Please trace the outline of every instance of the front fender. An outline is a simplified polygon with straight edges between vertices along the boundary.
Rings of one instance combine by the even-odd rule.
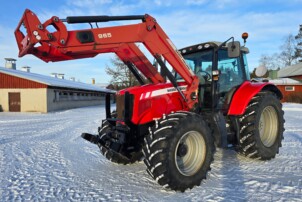
[[[228,111],[228,115],[241,115],[244,113],[247,106],[251,99],[258,93],[263,90],[271,91],[272,92],[276,94],[279,98],[280,99],[282,99],[282,94],[278,88],[273,84],[265,82],[266,83],[263,82],[253,83],[249,81],[245,81],[237,90],[234,94],[229,108]]]

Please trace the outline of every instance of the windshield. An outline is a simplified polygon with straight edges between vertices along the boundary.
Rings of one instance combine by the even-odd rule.
[[[196,75],[201,74],[206,74],[211,75],[213,62],[213,50],[211,49],[212,50],[208,50],[200,52],[193,53],[191,54],[183,55],[184,58],[186,63],[190,68]],[[176,79],[181,79],[180,75],[176,74]]]
[[[218,85],[218,92],[221,93],[228,92],[232,88],[241,84],[244,80],[246,72],[243,71],[242,64],[240,57],[234,58],[228,58],[228,54],[226,49],[220,49],[218,52],[218,69],[220,73],[219,78]],[[212,74],[213,58],[214,50],[212,49],[202,51],[184,55],[183,56],[186,62],[186,63],[199,79],[200,84],[206,84],[211,82],[212,78]],[[176,73],[176,79],[178,80],[183,79]]]

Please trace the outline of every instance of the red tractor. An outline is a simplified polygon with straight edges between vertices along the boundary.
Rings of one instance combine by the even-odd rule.
[[[213,42],[202,43],[177,50],[171,41],[154,18],[149,15],[127,16],[77,16],[60,19],[56,15],[42,24],[32,11],[26,10],[15,32],[20,57],[30,53],[46,62],[53,62],[93,57],[101,53],[114,52],[128,67],[141,85],[121,90],[116,93],[116,111],[112,112],[110,108],[110,96],[106,96],[106,118],[98,130],[98,135],[83,133],[82,137],[98,146],[105,157],[113,162],[123,164],[130,164],[143,159],[152,178],[165,188],[182,191],[200,184],[210,169],[216,147],[225,148],[232,146],[238,153],[254,159],[268,160],[275,157],[279,150],[283,138],[284,122],[282,107],[280,100],[282,95],[278,88],[271,83],[250,81],[246,55],[250,51],[232,37],[223,43]],[[141,20],[141,23],[119,26],[95,28],[90,24],[117,20]],[[135,43],[142,43],[152,55],[160,66],[159,70],[151,63]],[[64,23],[87,23],[91,25],[90,29],[68,31]],[[53,32],[48,31],[48,26],[52,26],[57,30]],[[25,34],[20,30],[22,26],[26,29]],[[247,39],[247,34],[243,34],[243,39]]]

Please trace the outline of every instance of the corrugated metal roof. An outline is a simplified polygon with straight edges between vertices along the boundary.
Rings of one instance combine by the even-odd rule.
[[[43,75],[34,73],[17,70],[10,69],[2,67],[0,67],[0,72],[6,74],[29,80],[48,85],[48,86],[57,87],[69,88],[76,89],[87,90],[103,92],[110,93],[114,93],[115,91],[103,88],[100,87],[95,85],[78,82],[74,81],[66,80],[48,76]]]
[[[302,85],[302,83],[296,80],[288,78],[281,78],[277,79],[269,80],[269,82],[277,85],[279,84],[280,85]]]
[[[280,70],[279,69],[278,76],[279,78],[286,77],[295,76],[302,75],[302,62],[300,62],[300,63],[286,67]]]

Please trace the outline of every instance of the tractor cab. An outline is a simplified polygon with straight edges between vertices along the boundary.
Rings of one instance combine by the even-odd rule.
[[[245,81],[250,79],[248,66],[246,56],[249,52],[248,48],[244,47],[240,47],[240,52],[235,57],[229,54],[228,46],[221,46],[222,42],[208,42],[187,47],[179,50],[186,62],[187,66],[199,77],[199,104],[202,110],[205,110],[213,108],[218,109],[227,109],[233,94],[237,88]],[[177,80],[181,80],[181,76],[176,75]]]

